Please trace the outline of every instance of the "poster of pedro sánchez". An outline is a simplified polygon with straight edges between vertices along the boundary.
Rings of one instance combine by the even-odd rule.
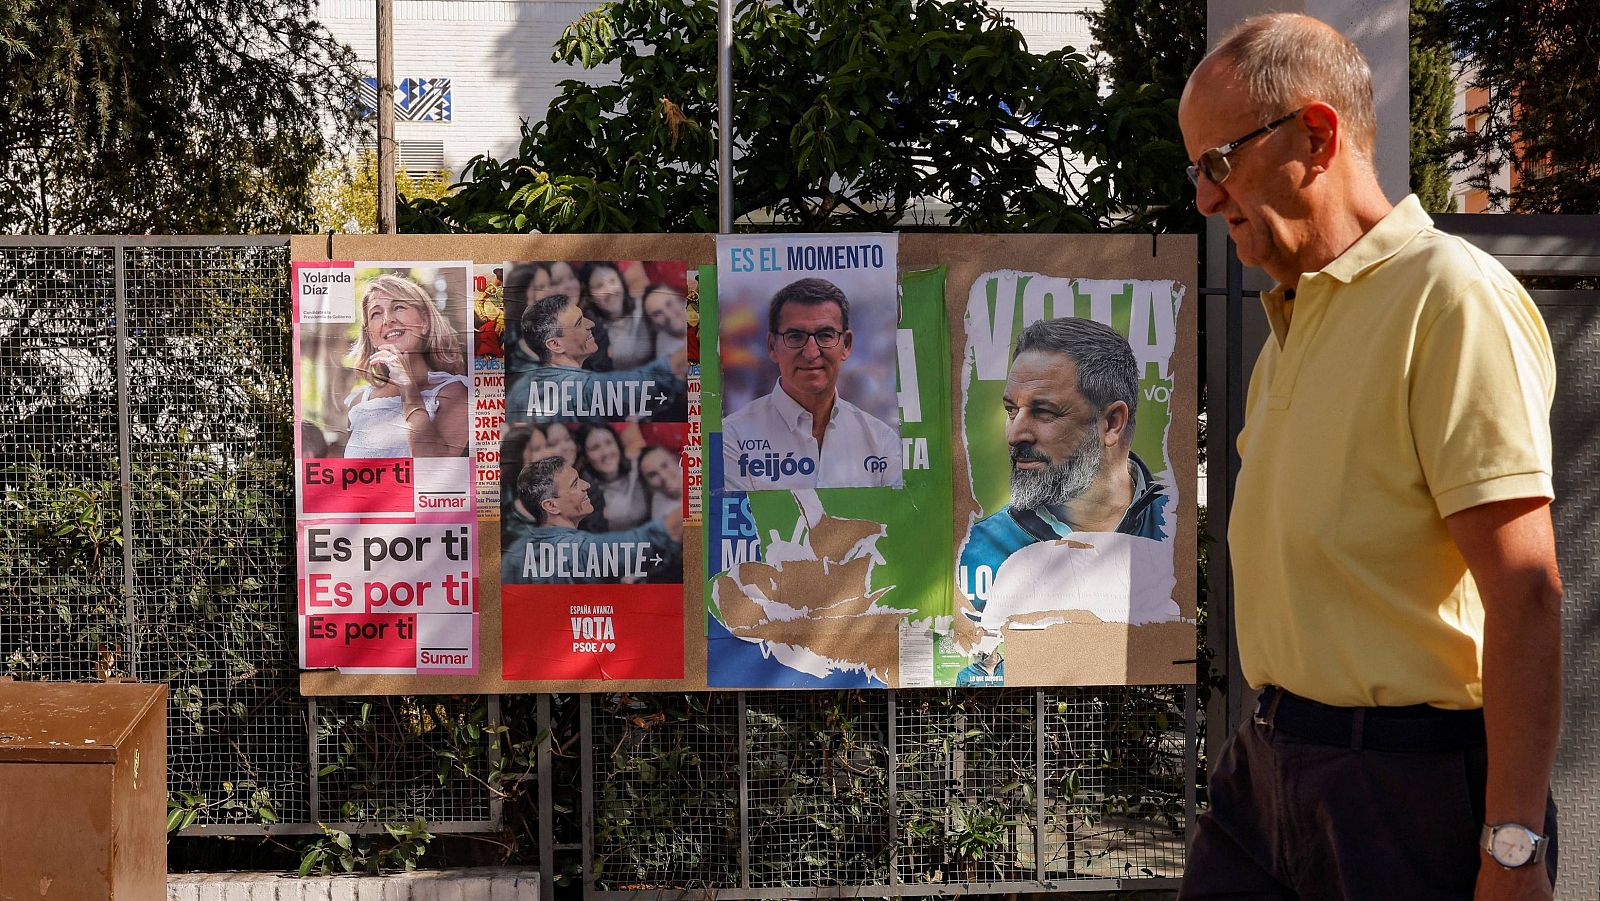
[[[902,485],[901,438],[895,389],[898,303],[896,235],[854,234],[848,235],[718,236],[719,347],[723,396],[721,483],[714,487],[742,491],[836,488],[895,487]]]
[[[689,279],[685,262],[605,259],[506,262],[502,287],[506,368],[505,423],[501,445],[501,613],[503,676],[508,679],[675,679],[684,676],[683,642],[661,640],[682,635],[685,455],[689,440]]]
[[[477,526],[474,483],[475,443],[471,426],[473,353],[471,264],[461,262],[332,262],[293,264],[294,312],[299,639],[301,668],[332,668],[347,673],[460,675],[478,672]]]
[[[1181,500],[1171,444],[1178,315],[1186,299],[1182,284],[1161,280],[1090,280],[1005,270],[985,272],[973,280],[962,317],[964,341],[957,381],[957,432],[966,478],[956,489],[955,643],[969,658],[958,685],[1032,684],[1042,670],[1059,670],[1065,658],[1119,657],[1141,631],[1184,633],[1192,644],[1193,617],[1178,604],[1173,546]]]

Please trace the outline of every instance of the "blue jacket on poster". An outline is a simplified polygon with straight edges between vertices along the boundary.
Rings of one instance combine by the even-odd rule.
[[[968,581],[976,579],[980,568],[986,567],[990,578],[1011,554],[1033,543],[1058,539],[1071,532],[1070,527],[1039,511],[1014,509],[1009,504],[974,525],[962,550],[958,566],[965,574]],[[1115,532],[1164,541],[1163,514],[1168,498],[1160,484],[1154,480],[1147,466],[1135,454],[1129,453],[1129,459],[1134,481],[1133,499]],[[987,601],[975,591],[965,591],[975,611],[982,611]]]

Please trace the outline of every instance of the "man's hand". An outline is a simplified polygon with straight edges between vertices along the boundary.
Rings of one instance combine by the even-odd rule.
[[[1449,516],[1445,522],[1476,582],[1484,606],[1483,694],[1488,756],[1488,772],[1485,793],[1487,823],[1516,822],[1543,834],[1548,790],[1560,726],[1561,698],[1560,583],[1548,502],[1536,498],[1491,502]],[[1550,898],[1553,893],[1543,864],[1506,870],[1481,851],[1482,860],[1476,894],[1477,899]]]

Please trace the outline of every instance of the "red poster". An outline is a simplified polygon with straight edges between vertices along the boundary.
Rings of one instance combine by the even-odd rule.
[[[502,625],[505,679],[675,679],[684,677],[683,598],[682,585],[567,585],[507,587],[502,594]]]

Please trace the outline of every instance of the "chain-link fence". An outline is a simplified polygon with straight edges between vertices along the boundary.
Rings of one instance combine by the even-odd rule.
[[[169,795],[187,834],[318,832],[317,822],[371,830],[424,817],[432,831],[506,831],[508,852],[581,880],[589,896],[714,889],[722,897],[781,897],[795,886],[817,895],[982,893],[1160,884],[1179,873],[1196,769],[1192,693],[1184,688],[594,695],[484,698],[300,698],[294,608],[293,433],[287,242],[282,239],[0,239],[0,672],[24,679],[89,680],[123,675],[169,683]]]
[[[484,786],[437,778],[440,715],[420,704],[310,705],[299,697],[294,615],[291,337],[287,299],[288,249],[285,239],[163,239],[86,241],[37,239],[0,245],[0,597],[0,666],[14,678],[80,680],[126,675],[169,684],[168,788],[193,832],[315,831],[317,821],[375,824],[390,816],[482,823],[492,819]],[[484,714],[454,709],[457,719]]]
[[[1185,828],[1194,802],[1195,745],[1184,727],[1193,692],[1185,686],[1092,689],[1007,689],[617,696],[586,697],[582,780],[593,806],[585,834],[595,865],[584,873],[592,897],[620,897],[639,891],[714,891],[719,898],[779,898],[799,888],[807,897],[999,893],[1173,886],[1182,871]]]

